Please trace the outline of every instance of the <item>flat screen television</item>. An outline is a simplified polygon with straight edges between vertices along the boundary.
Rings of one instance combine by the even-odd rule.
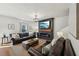
[[[42,29],[49,29],[50,27],[50,21],[49,20],[47,21],[43,21],[39,22],[39,28]]]

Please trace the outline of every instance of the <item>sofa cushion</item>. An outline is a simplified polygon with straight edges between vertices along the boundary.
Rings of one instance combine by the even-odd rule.
[[[64,52],[64,56],[75,56],[75,53],[73,48],[71,44],[71,41],[68,39],[65,40]]]
[[[20,37],[21,38],[29,36],[29,33],[18,33]]]
[[[59,38],[56,42],[51,48],[49,53],[50,57],[51,55],[58,56],[64,55],[63,54],[64,45],[64,41],[65,41],[63,37]]]

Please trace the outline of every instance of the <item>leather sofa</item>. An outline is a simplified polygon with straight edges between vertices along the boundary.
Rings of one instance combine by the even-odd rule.
[[[68,39],[64,40],[66,39],[60,38],[59,38],[56,43],[52,46],[51,47],[50,51],[48,52],[50,53],[45,54],[41,54],[43,53],[39,51],[39,50],[32,47],[29,48],[28,51],[31,56],[75,56],[76,55],[71,44],[71,41]]]
[[[29,33],[18,33],[20,38],[11,38],[11,40],[14,46],[15,45],[21,43],[23,43],[21,42],[29,39],[34,38],[35,38],[35,35],[29,35]]]

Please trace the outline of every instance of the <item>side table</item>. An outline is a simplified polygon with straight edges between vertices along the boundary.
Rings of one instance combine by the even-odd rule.
[[[4,40],[7,39],[7,44],[8,42],[8,37],[2,37],[2,44],[4,44]]]

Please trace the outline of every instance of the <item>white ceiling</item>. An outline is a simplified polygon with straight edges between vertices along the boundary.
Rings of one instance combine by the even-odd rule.
[[[56,17],[61,16],[68,15],[68,9],[70,4],[66,3],[0,3],[0,15],[3,15],[17,18],[31,21],[33,18],[33,13],[37,12],[39,15],[39,19],[47,18],[52,17]]]

